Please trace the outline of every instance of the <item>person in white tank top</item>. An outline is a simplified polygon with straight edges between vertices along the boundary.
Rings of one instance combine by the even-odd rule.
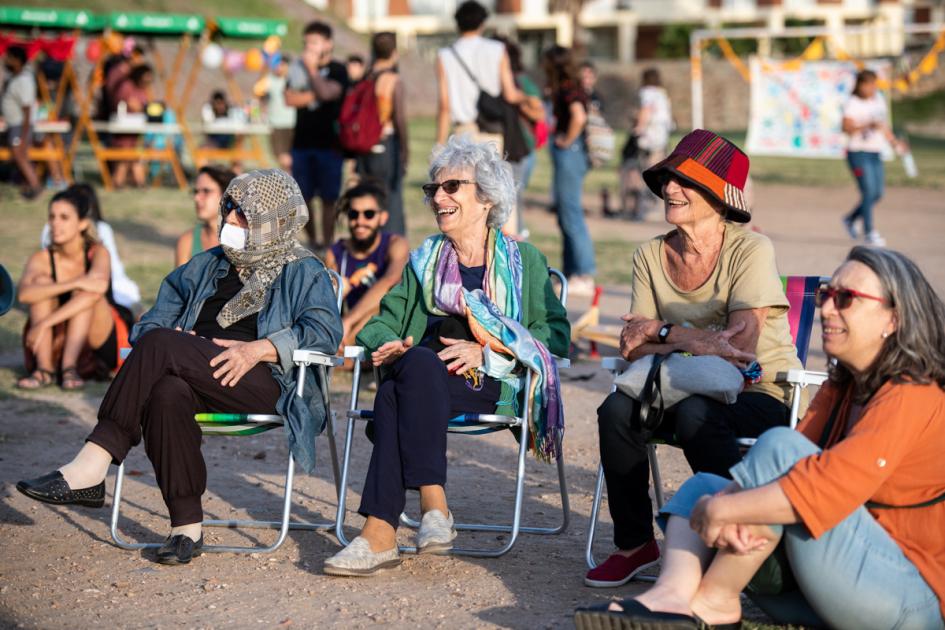
[[[502,43],[484,38],[482,34],[488,12],[480,3],[468,0],[460,5],[454,15],[460,36],[453,45],[439,50],[437,59],[438,99],[437,144],[444,144],[452,129],[458,132],[477,132],[479,127],[475,127],[478,114],[477,103],[480,88],[493,96],[501,96],[510,104],[517,104],[524,99],[523,93],[516,87],[505,48]]]

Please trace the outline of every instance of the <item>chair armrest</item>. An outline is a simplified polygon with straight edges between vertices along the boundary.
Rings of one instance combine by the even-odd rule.
[[[358,346],[344,346],[344,358],[349,359],[353,359],[358,361],[362,361],[366,360],[366,351],[364,347]]]
[[[620,357],[606,357],[601,360],[601,368],[613,372],[622,372],[630,366],[630,362]]]
[[[785,381],[791,384],[801,385],[803,387],[810,385],[822,385],[827,379],[829,375],[825,372],[821,372],[798,369],[792,369],[787,372]]]
[[[298,365],[322,365],[328,367],[337,367],[342,365],[345,360],[341,357],[335,356],[314,350],[299,349],[293,352],[293,362]]]

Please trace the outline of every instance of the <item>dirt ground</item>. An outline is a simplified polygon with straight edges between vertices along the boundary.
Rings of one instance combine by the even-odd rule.
[[[571,511],[569,528],[559,536],[522,535],[514,549],[503,558],[407,557],[401,568],[367,579],[330,578],[321,573],[322,561],[339,548],[332,533],[292,532],[279,551],[262,555],[207,554],[180,568],[155,564],[152,554],[120,550],[109,541],[110,498],[103,509],[59,508],[31,501],[14,490],[16,480],[45,473],[70,459],[93,424],[104,386],[91,387],[79,395],[54,390],[0,399],[0,626],[29,628],[136,627],[359,627],[373,625],[400,627],[569,627],[574,606],[615,596],[629,597],[643,588],[637,584],[609,591],[583,587],[585,539],[598,460],[595,410],[609,388],[608,379],[589,361],[580,361],[563,377],[567,424],[565,456]],[[756,225],[774,240],[782,274],[829,274],[839,263],[851,244],[840,226],[840,215],[852,202],[852,190],[759,185],[755,190]],[[209,518],[270,518],[277,513],[287,449],[279,431],[251,438],[207,438],[204,451],[211,477],[204,507]],[[515,440],[505,433],[482,438],[450,436],[450,504],[458,519],[510,520]],[[878,226],[892,246],[914,257],[940,292],[945,288],[945,251],[940,244],[945,227],[941,197],[930,191],[890,189],[879,210]],[[135,449],[129,458],[120,528],[129,539],[159,541],[168,531],[166,514],[143,449]],[[296,518],[318,522],[335,517],[325,437],[319,439],[320,464],[317,476],[298,475],[292,511]],[[530,460],[524,513],[526,524],[552,524],[562,515],[554,468]],[[633,224],[591,218],[592,233],[641,241],[667,228],[661,221]],[[370,446],[359,428],[356,433],[349,505],[356,507]],[[667,487],[676,488],[688,475],[680,451],[663,446],[659,452]],[[208,529],[207,542],[245,544],[273,541],[274,532],[251,533]],[[628,287],[608,287],[604,302],[604,318],[613,322],[627,308]],[[460,533],[462,546],[503,544],[503,535]],[[598,557],[608,552],[611,528],[605,508],[597,546]],[[334,409],[345,409],[347,378],[339,374],[333,388]],[[0,356],[0,370],[18,368],[17,355]],[[588,301],[575,299],[569,305],[573,320],[585,310]],[[528,221],[554,221],[550,215],[536,209],[528,214]],[[822,366],[823,354],[813,351],[810,366]],[[748,618],[764,623],[764,615],[749,609]],[[349,515],[349,535],[362,520]],[[410,530],[401,530],[402,541],[410,541]]]

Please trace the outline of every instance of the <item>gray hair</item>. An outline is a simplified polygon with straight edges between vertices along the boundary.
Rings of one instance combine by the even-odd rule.
[[[850,251],[846,260],[862,263],[871,269],[880,280],[884,297],[896,314],[898,322],[896,331],[887,338],[879,355],[871,366],[856,378],[844,365],[836,364],[830,368],[831,381],[840,384],[855,382],[856,388],[854,396],[862,404],[888,380],[895,383],[909,382],[923,384],[934,382],[945,390],[945,306],[914,262],[899,252],[873,247],[857,246]]]
[[[477,197],[480,201],[493,204],[487,218],[487,225],[498,229],[502,227],[515,208],[517,201],[516,186],[511,166],[501,156],[494,142],[477,142],[470,136],[466,134],[459,136],[451,136],[445,145],[435,148],[431,156],[429,171],[430,178],[435,179],[442,170],[470,171],[477,184]],[[424,200],[429,204],[433,200],[428,197]]]

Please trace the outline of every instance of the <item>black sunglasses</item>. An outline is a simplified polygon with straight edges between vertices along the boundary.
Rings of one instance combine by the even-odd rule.
[[[361,211],[350,209],[347,212],[347,217],[350,221],[354,221],[358,219],[358,217],[363,215],[365,219],[370,220],[374,219],[379,212],[378,210],[374,209],[369,209]]]
[[[234,201],[230,196],[227,195],[223,197],[222,202],[225,216],[230,212],[234,210],[244,214],[239,204]]]
[[[854,298],[868,299],[878,301],[885,304],[888,302],[885,298],[871,295],[847,288],[839,288],[823,285],[816,290],[815,301],[817,307],[822,307],[828,299],[832,299],[837,310],[843,310],[848,308],[852,305]]]
[[[475,184],[476,182],[472,180],[450,179],[439,183],[433,182],[422,185],[422,190],[427,198],[433,198],[441,186],[446,194],[453,194],[457,192],[462,184]]]

